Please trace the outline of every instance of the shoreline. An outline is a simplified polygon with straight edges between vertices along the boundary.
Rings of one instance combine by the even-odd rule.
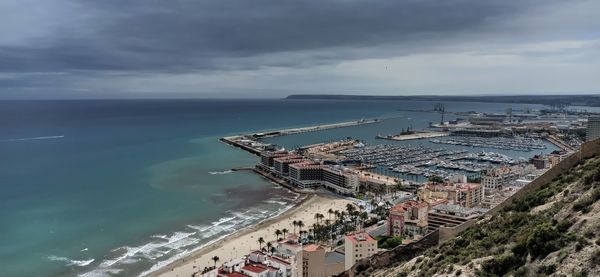
[[[249,253],[256,242],[256,238],[261,236],[265,238],[265,241],[272,241],[274,235],[271,229],[282,225],[290,230],[291,235],[292,229],[289,225],[293,218],[302,217],[308,227],[313,224],[309,221],[314,215],[315,206],[320,204],[323,205],[327,204],[335,206],[337,202],[343,203],[338,205],[338,209],[343,209],[346,203],[350,203],[352,201],[329,194],[304,194],[304,198],[297,203],[292,207],[278,215],[272,217],[242,229],[235,231],[224,238],[198,249],[179,259],[143,276],[156,277],[181,276],[190,276],[195,271],[201,270],[206,266],[212,266],[213,262],[209,258],[216,255],[222,259],[218,263],[226,262],[232,258],[237,258]],[[249,249],[238,249],[245,246]],[[318,209],[319,212],[324,213],[325,211]],[[236,256],[232,255],[235,250]]]
[[[223,238],[215,242],[209,244],[188,254],[184,257],[148,274],[141,276],[153,277],[157,277],[167,273],[173,268],[186,265],[190,260],[206,254],[217,248],[228,241],[235,239],[253,232],[265,225],[283,218],[288,214],[294,213],[298,209],[309,202],[316,197],[316,194],[309,195],[305,193],[302,199],[292,207],[278,215],[266,219],[257,223],[235,231]],[[184,260],[188,259],[187,262]]]

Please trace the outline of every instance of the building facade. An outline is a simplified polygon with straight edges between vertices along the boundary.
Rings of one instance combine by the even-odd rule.
[[[428,204],[424,202],[418,202],[410,199],[409,201],[402,203],[396,205],[390,209],[388,220],[388,235],[392,237],[415,238],[415,237],[425,235],[427,232],[428,220],[427,222],[428,214]]]
[[[350,269],[356,262],[356,261],[370,257],[377,253],[378,246],[377,241],[373,238],[366,232],[362,232],[345,236],[345,270]]]
[[[586,140],[589,141],[599,138],[600,138],[600,116],[590,116],[588,119],[587,125],[587,129]]]

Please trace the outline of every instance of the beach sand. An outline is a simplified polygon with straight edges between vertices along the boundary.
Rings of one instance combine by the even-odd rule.
[[[191,253],[190,255],[148,275],[154,277],[189,277],[195,272],[209,266],[213,266],[214,262],[210,259],[214,256],[218,256],[220,260],[217,264],[217,266],[227,261],[248,254],[253,250],[258,249],[259,245],[257,241],[259,237],[263,237],[266,242],[276,240],[275,229],[288,229],[290,235],[294,229],[292,223],[295,220],[302,220],[306,226],[301,230],[308,230],[316,221],[314,218],[315,213],[320,213],[324,215],[327,220],[329,217],[328,210],[331,209],[340,211],[345,210],[346,204],[352,203],[352,201],[331,195],[308,195],[303,202],[278,216],[267,220],[261,223],[243,230],[241,230],[220,241]]]

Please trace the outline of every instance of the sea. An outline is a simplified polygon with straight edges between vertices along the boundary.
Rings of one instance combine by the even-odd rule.
[[[235,167],[254,166],[259,157],[220,142],[218,138],[223,136],[372,118],[386,118],[383,122],[272,138],[268,141],[289,148],[350,137],[362,139],[368,144],[390,142],[374,139],[376,135],[395,134],[408,127],[419,129],[441,120],[440,114],[410,111],[432,109],[435,103],[414,101],[378,101],[254,99],[250,100],[78,100],[0,101],[0,276],[143,276],[185,256],[195,250],[221,239],[237,230],[250,226],[287,210],[299,201],[300,197],[250,172],[230,170]],[[536,105],[446,102],[446,111],[473,111],[503,113],[510,107],[514,110],[539,109],[544,107]],[[530,157],[540,152],[500,151],[489,149],[470,149],[470,151],[494,151],[517,157]],[[431,147],[445,147],[420,140],[409,142]],[[445,120],[454,119],[455,115],[446,114]],[[544,152],[556,149],[551,144]]]

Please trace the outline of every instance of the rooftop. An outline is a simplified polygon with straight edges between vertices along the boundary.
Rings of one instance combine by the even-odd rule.
[[[440,211],[450,213],[455,213],[469,215],[478,214],[482,214],[488,211],[488,209],[482,208],[469,208],[463,207],[459,205],[447,204],[440,204],[433,207],[431,211]]]
[[[244,270],[256,273],[261,273],[267,271],[268,269],[264,267],[255,265],[247,265],[243,267],[242,266],[242,270]]]
[[[231,272],[233,273],[229,273],[225,276],[230,277],[248,277],[250,276],[239,272]]]
[[[327,252],[325,255],[326,264],[328,265],[340,263],[344,263],[345,261],[345,255],[334,251],[335,252]]]
[[[323,248],[318,245],[314,244],[310,244],[303,247],[304,251],[312,252],[317,251]]]
[[[408,201],[401,203],[400,203],[396,205],[390,209],[390,212],[403,212],[410,208],[411,207],[418,207],[427,208],[428,206],[429,205],[425,202],[420,202],[413,200],[408,200]]]
[[[363,242],[375,242],[376,240],[372,238],[369,234],[365,232],[360,232],[362,233],[357,233],[345,236],[354,243]]]

